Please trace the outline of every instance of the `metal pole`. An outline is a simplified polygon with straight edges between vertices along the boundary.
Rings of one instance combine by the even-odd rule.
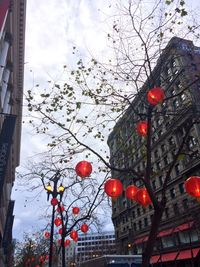
[[[50,238],[50,243],[49,258],[49,267],[52,267],[52,263],[53,249],[53,242],[54,226],[54,222],[55,210],[55,206],[53,206],[52,213],[51,227]]]

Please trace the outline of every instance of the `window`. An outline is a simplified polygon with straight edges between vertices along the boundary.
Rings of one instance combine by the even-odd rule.
[[[178,108],[179,106],[179,100],[177,99],[173,101],[173,105],[174,109]]]
[[[159,160],[156,164],[158,170],[161,170],[161,164]]]
[[[179,175],[180,173],[180,166],[181,165],[177,164],[175,166],[175,171],[176,175]]]
[[[188,199],[186,198],[187,199],[183,199],[182,203],[184,211],[185,210],[189,209],[188,208]]]
[[[135,222],[133,225],[134,231],[138,230],[137,229],[137,226]]]
[[[161,147],[162,152],[165,152],[166,150],[166,145],[164,144],[162,144]]]
[[[185,190],[184,189],[184,183],[180,183],[179,186],[179,191],[182,195],[183,194]]]
[[[159,179],[158,177],[160,184],[161,187],[163,184],[163,177],[162,176],[159,176]]]
[[[166,236],[161,238],[162,242],[163,248],[172,247],[176,244],[175,243],[174,237],[170,236]]]
[[[174,96],[176,95],[176,91],[174,89],[171,91],[171,95]]]
[[[148,224],[148,219],[146,218],[144,218],[144,224],[147,228]]]
[[[143,229],[142,228],[142,221],[139,221],[139,230]]]
[[[182,101],[184,101],[186,98],[186,94],[184,93],[182,93],[181,96],[180,96]]]
[[[173,206],[175,216],[176,214],[177,216],[180,212],[179,213],[179,208],[177,203],[176,202]]]
[[[168,156],[165,156],[164,159],[164,164],[167,165],[169,164]]]
[[[170,190],[170,195],[172,199],[174,199],[176,195],[175,193],[175,189],[173,188],[171,189]]]
[[[181,231],[178,233],[179,235],[180,242],[183,244],[185,244],[198,241],[198,236],[196,231],[194,230],[190,230],[188,231]]]
[[[165,215],[167,219],[169,216],[169,208],[167,206],[165,209]]]
[[[158,150],[155,150],[154,154],[155,158],[158,158]]]
[[[172,135],[168,140],[170,146],[174,145],[175,144],[174,137]]]
[[[140,216],[141,215],[140,208],[137,208],[137,215]]]
[[[156,189],[156,180],[153,180],[152,182],[152,186],[155,191]]]
[[[197,145],[197,141],[195,137],[194,136],[190,136],[189,139],[189,140],[188,144],[190,149]]]
[[[132,217],[135,218],[135,210],[133,210],[132,213]]]

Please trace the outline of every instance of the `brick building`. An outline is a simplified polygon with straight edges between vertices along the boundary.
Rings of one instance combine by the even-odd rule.
[[[154,191],[158,198],[161,193],[163,182],[163,177],[166,173],[178,149],[186,130],[188,124],[195,116],[199,116],[200,104],[200,48],[194,46],[191,41],[186,40],[174,37],[163,51],[154,68],[152,73],[152,77],[146,81],[123,116],[116,124],[108,139],[108,143],[110,150],[110,161],[112,165],[120,168],[131,167],[142,174],[145,170],[145,138],[138,137],[135,132],[136,122],[144,118],[141,114],[146,114],[148,104],[146,100],[147,91],[156,85],[161,87],[165,90],[166,99],[163,103],[157,107],[152,119],[153,127],[151,156],[152,162],[152,170],[151,183]],[[197,124],[193,126],[186,144],[184,146],[183,151],[179,156],[178,160],[172,171],[170,179],[167,185],[167,204],[162,219],[157,238],[156,244],[152,258],[152,263],[159,265],[166,266],[198,266],[200,247],[200,220],[198,215],[200,211],[200,207],[199,203],[185,192],[184,181],[192,175],[200,176],[200,125]],[[118,254],[128,254],[131,249],[131,253],[141,254],[149,233],[153,211],[152,206],[145,208],[133,201],[127,199],[124,194],[113,203],[112,212],[112,219],[114,224],[118,251]],[[112,176],[120,179],[125,187],[132,184],[132,178],[128,175],[121,174],[115,171]],[[143,185],[138,181],[135,185],[139,187]]]

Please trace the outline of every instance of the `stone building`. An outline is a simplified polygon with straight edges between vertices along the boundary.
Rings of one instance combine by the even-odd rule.
[[[19,164],[21,129],[22,109],[23,87],[24,63],[24,47],[26,0],[0,0],[0,266],[2,267],[13,266],[13,250],[12,233],[14,201],[11,200],[11,192],[14,180],[15,180],[15,169]]]
[[[147,111],[148,104],[146,100],[147,91],[155,86],[159,86],[165,90],[165,101],[157,107],[152,120],[152,147],[151,151],[152,169],[151,184],[156,195],[159,199],[163,183],[163,180],[187,130],[188,123],[195,117],[199,117],[200,103],[200,48],[194,46],[191,41],[186,40],[174,37],[163,51],[152,72],[152,76],[144,84],[123,116],[116,124],[108,139],[108,143],[110,150],[110,161],[113,166],[121,168],[125,168],[130,167],[141,173],[144,173],[146,164],[146,156],[145,151],[146,139],[143,137],[139,137],[135,130],[137,122],[143,119],[146,119],[144,115]],[[175,261],[178,266],[198,266],[200,246],[200,220],[198,215],[200,211],[200,204],[185,192],[184,181],[192,175],[200,176],[200,124],[195,124],[192,129],[181,153],[172,171],[167,187],[167,204],[162,219],[157,238],[156,244],[152,258],[152,263],[164,266],[175,266]],[[152,205],[145,208],[133,201],[127,199],[124,192],[123,195],[113,202],[112,213],[112,219],[114,224],[118,251],[118,254],[128,254],[131,249],[131,253],[141,254],[149,233],[153,211]],[[125,188],[132,183],[132,176],[114,171],[112,176],[121,180]],[[135,185],[139,187],[143,185],[138,180]],[[193,261],[196,265],[191,265]]]

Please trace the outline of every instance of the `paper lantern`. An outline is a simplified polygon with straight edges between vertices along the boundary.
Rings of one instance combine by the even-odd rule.
[[[139,188],[133,185],[129,185],[126,189],[126,196],[128,199],[135,200],[136,194],[138,192]]]
[[[48,238],[50,237],[50,233],[46,231],[44,234],[45,237]]]
[[[113,197],[111,198],[115,198],[121,195],[123,191],[123,186],[120,180],[116,179],[113,179],[111,178],[107,180],[104,185],[104,190],[108,196]]]
[[[60,228],[58,232],[61,236],[63,233],[63,228]]]
[[[152,89],[148,91],[147,95],[147,99],[150,104],[152,105],[156,105],[163,102],[165,96],[164,91],[162,88],[158,87],[156,87],[152,88]]]
[[[78,235],[77,231],[73,231],[75,230],[71,231],[70,236],[74,241],[77,237],[78,239]]]
[[[60,218],[56,218],[54,221],[54,223],[57,227],[61,225],[62,224],[62,220]]]
[[[79,213],[80,209],[77,207],[73,207],[72,211],[74,215],[77,215]]]
[[[56,206],[58,204],[58,200],[56,198],[52,198],[51,200],[51,204],[52,206]]]
[[[186,192],[190,195],[194,197],[199,198],[200,196],[200,177],[196,176],[192,176],[190,177],[186,180],[184,184],[185,186]]]
[[[136,194],[135,198],[138,203],[145,207],[151,204],[152,202],[148,193],[146,189],[147,188],[140,188]]]
[[[68,239],[66,239],[64,244],[65,246],[65,247],[70,245],[70,240]]]
[[[63,205],[59,206],[61,207],[57,207],[56,211],[59,213],[63,212],[65,210]]]
[[[136,129],[137,133],[141,136],[146,136],[147,134],[147,130],[148,126],[147,121],[140,121],[137,125]]]
[[[81,227],[81,231],[84,233],[86,233],[87,232],[89,228],[87,224],[83,224]]]
[[[92,166],[90,162],[84,161],[79,162],[76,166],[75,169],[77,176],[81,176],[79,177],[84,178],[90,176],[90,175],[92,171]]]

